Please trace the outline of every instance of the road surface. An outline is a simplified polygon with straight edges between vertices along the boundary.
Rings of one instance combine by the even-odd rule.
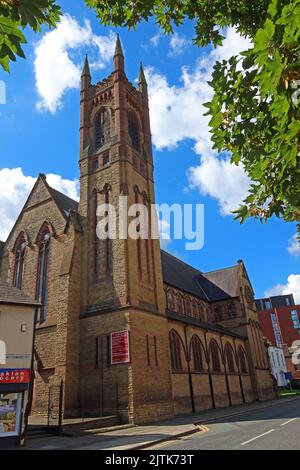
[[[262,409],[252,410],[244,414],[227,418],[221,419],[213,423],[203,423],[202,431],[192,435],[175,441],[162,443],[156,446],[151,447],[152,450],[205,450],[231,450],[235,449],[244,450],[300,450],[300,397],[294,400],[286,402],[283,400],[272,406]]]

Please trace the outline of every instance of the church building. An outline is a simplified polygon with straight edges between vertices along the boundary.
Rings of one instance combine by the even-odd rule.
[[[118,209],[120,195],[127,196],[128,204],[141,203],[148,207],[155,203],[152,148],[147,85],[141,65],[137,89],[130,83],[125,74],[123,51],[118,37],[116,44],[113,72],[99,83],[92,84],[88,61],[86,57],[81,79],[79,168],[80,174],[80,198],[78,203],[52,188],[44,175],[40,174],[6,242],[0,245],[0,278],[21,290],[40,304],[35,326],[34,390],[31,414],[47,415],[51,393],[63,383],[63,417],[119,415],[123,422],[144,423],[211,408],[228,406],[273,398],[274,394],[269,365],[255,306],[252,286],[242,261],[231,267],[206,273],[193,268],[160,248],[159,239],[129,238],[99,239],[96,233],[98,204],[109,203]],[[54,394],[52,404],[56,406]]]

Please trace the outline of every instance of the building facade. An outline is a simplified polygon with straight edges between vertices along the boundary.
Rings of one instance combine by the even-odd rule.
[[[137,89],[130,83],[125,74],[123,52],[118,38],[114,58],[114,70],[107,78],[93,86],[86,57],[81,80],[79,169],[80,173],[80,199],[77,203],[50,187],[44,175],[40,175],[4,246],[1,269],[2,277],[36,298],[41,304],[36,326],[35,361],[35,377],[33,413],[45,413],[50,388],[64,382],[64,416],[119,414],[124,421],[141,423],[209,408],[272,398],[274,394],[269,366],[256,311],[252,287],[242,260],[233,267],[204,274],[160,249],[159,240],[151,237],[99,239],[96,232],[99,221],[97,210],[100,204],[109,203],[115,207],[117,219],[125,218],[130,223],[130,216],[121,212],[120,197],[126,197],[128,206],[138,203],[148,208],[155,203],[152,149],[147,84],[141,65]],[[149,225],[158,223],[150,219]]]
[[[20,444],[24,430],[26,421],[25,414],[30,397],[31,387],[31,374],[33,354],[33,341],[36,307],[36,302],[30,298],[22,291],[5,283],[0,283],[0,448],[6,448]]]
[[[287,368],[291,373],[294,380],[300,383],[300,364],[294,364],[292,360],[293,354],[295,351],[295,346],[298,341],[298,349],[300,345],[300,306],[295,304],[294,299],[292,294],[259,299],[255,300],[259,319],[263,334],[274,347],[284,348],[284,350]]]
[[[288,386],[289,382],[286,378],[285,375],[288,371],[286,366],[285,355],[283,348],[271,346],[268,347],[268,352],[272,374],[276,380],[278,387],[284,387]]]

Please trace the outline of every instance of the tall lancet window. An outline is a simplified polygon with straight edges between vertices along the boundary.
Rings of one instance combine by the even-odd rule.
[[[139,152],[140,150],[140,132],[138,119],[135,113],[133,112],[129,112],[128,119],[128,132],[131,139],[131,141],[133,148]]]
[[[23,233],[21,233],[18,238],[16,243],[14,252],[15,254],[15,261],[14,270],[13,285],[21,290],[23,286],[24,267],[24,263],[26,247],[26,242],[25,237]]]
[[[92,208],[93,213],[92,220],[92,225],[93,223],[92,229],[93,233],[92,238],[92,242],[94,246],[94,253],[93,260],[94,268],[94,272],[93,272],[95,277],[98,275],[99,271],[99,242],[97,234],[97,207],[98,199],[97,190],[95,189],[92,194],[93,203]]]
[[[49,257],[51,234],[49,228],[45,225],[41,231],[37,241],[39,250],[38,257],[38,270],[37,277],[36,298],[41,305],[39,311],[37,320],[41,322],[46,320],[47,295],[48,293],[48,281],[49,261]]]
[[[95,147],[98,148],[104,145],[108,140],[110,136],[110,119],[108,110],[106,108],[102,108],[97,114],[95,120]]]

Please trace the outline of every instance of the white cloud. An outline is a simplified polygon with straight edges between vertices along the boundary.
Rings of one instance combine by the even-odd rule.
[[[230,215],[232,211],[238,208],[242,200],[247,196],[249,184],[249,179],[241,167],[231,164],[229,159],[222,159],[209,156],[202,158],[199,166],[190,168],[188,174],[189,176],[190,188],[199,188],[203,195],[208,195],[219,201],[221,215]]]
[[[176,32],[171,36],[170,43],[170,47],[169,56],[171,57],[175,57],[183,53],[185,49],[190,43],[190,41],[185,38],[181,36],[177,33]]]
[[[150,43],[153,45],[151,46],[157,47],[159,43],[162,36],[160,30],[158,33],[150,38]]]
[[[24,175],[22,168],[5,168],[0,170],[0,185],[1,189],[0,196],[0,218],[1,222],[0,229],[0,240],[6,240],[6,239],[16,220],[36,180],[34,177]],[[63,179],[60,175],[50,174],[46,176],[49,185],[71,197],[71,198],[78,199],[78,180],[73,180]]]
[[[265,296],[267,297],[279,295],[293,294],[294,295],[294,299],[296,304],[300,304],[300,274],[290,274],[287,279],[287,283],[285,284],[278,284],[271,288],[265,291]]]
[[[296,257],[300,255],[300,244],[297,238],[297,234],[294,234],[292,238],[288,241],[289,245],[287,249],[288,251],[291,255]]]
[[[148,82],[152,133],[154,146],[159,150],[175,148],[179,143],[186,139],[191,139],[194,143],[194,151],[200,156],[200,162],[198,166],[190,168],[188,172],[190,187],[199,189],[201,193],[212,196],[219,201],[221,213],[225,215],[237,208],[247,194],[249,183],[249,179],[245,174],[242,167],[230,164],[229,158],[220,160],[212,148],[208,123],[210,118],[203,115],[207,110],[202,104],[212,99],[212,90],[207,83],[211,78],[212,70],[216,60],[228,59],[233,55],[250,47],[250,41],[240,36],[233,28],[229,28],[226,33],[226,37],[222,45],[213,50],[207,55],[202,55],[197,61],[193,70],[186,66],[181,69],[181,86],[170,85],[166,77],[152,68],[146,68]]]
[[[171,241],[170,232],[170,223],[165,220],[162,220],[162,219],[158,221],[159,230],[160,242],[160,247],[163,249],[167,249],[167,248]]]
[[[35,58],[34,63],[36,84],[36,88],[40,99],[37,104],[38,110],[45,110],[55,113],[57,108],[61,106],[62,97],[66,90],[79,88],[82,65],[82,57],[79,65],[75,63],[69,52],[84,47],[93,47],[97,49],[98,53],[97,57],[91,66],[99,69],[104,68],[111,59],[113,55],[115,42],[115,35],[111,32],[106,36],[98,36],[93,33],[90,23],[86,20],[82,27],[77,20],[69,15],[64,15],[61,20],[57,28],[49,32],[45,33],[41,40],[35,45]]]

